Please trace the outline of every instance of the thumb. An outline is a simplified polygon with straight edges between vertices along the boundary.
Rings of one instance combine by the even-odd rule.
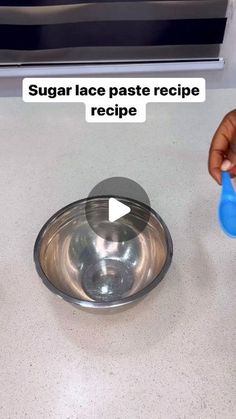
[[[234,142],[230,144],[230,148],[226,159],[223,162],[221,166],[221,170],[226,171],[231,171],[233,170],[234,175],[236,171],[236,142]]]

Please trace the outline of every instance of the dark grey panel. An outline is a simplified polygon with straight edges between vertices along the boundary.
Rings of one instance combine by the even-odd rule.
[[[1,5],[3,6],[20,7],[25,7],[50,6],[79,4],[83,4],[85,0],[20,0],[22,1],[16,0],[1,0]],[[124,3],[135,2],[135,3],[140,2],[146,2],[150,0],[119,0],[120,3]],[[117,0],[103,0],[104,3],[117,3]],[[100,2],[100,0],[86,0],[86,3],[93,3]],[[178,0],[159,0],[164,2],[168,1],[173,5]],[[209,0],[196,0],[194,1],[199,2],[207,1]],[[182,1],[186,1],[188,0],[184,0]]]
[[[93,4],[84,2],[83,4],[46,7],[0,7],[0,24],[23,25],[33,25],[81,22],[85,21],[136,20],[194,19],[201,18],[219,18],[225,16],[227,5],[227,0],[201,0],[167,1],[164,0],[160,1],[130,2],[116,2],[110,3],[98,2]]]
[[[78,62],[83,63],[104,62],[154,61],[184,59],[213,59],[218,57],[219,51],[219,45],[185,45],[183,46],[170,46],[132,47],[121,48],[123,47],[109,48],[98,47],[92,48],[69,48],[52,50],[24,51],[0,50],[0,64],[21,64],[57,63],[74,63]]]

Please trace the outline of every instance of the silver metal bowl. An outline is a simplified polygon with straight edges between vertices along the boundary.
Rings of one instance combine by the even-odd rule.
[[[42,228],[36,240],[34,251],[34,258],[37,270],[44,283],[49,289],[69,302],[91,308],[106,308],[122,306],[133,302],[142,297],[155,287],[163,278],[171,264],[173,249],[170,233],[162,220],[152,209],[137,201],[125,198],[121,198],[123,202],[131,208],[130,218],[123,217],[112,224],[114,236],[111,237],[110,221],[104,222],[104,209],[107,205],[108,197],[89,198],[89,211],[94,212],[94,218],[97,223],[101,222],[103,230],[107,228],[109,240],[100,237],[91,229],[86,216],[86,207],[88,199],[81,200],[71,204],[57,212]],[[112,241],[122,229],[131,229],[136,228],[135,217],[146,218],[149,212],[149,220],[145,228],[133,240],[123,241]]]

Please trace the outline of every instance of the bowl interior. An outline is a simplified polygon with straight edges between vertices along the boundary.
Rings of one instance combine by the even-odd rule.
[[[85,210],[86,201],[79,201],[63,211],[47,224],[38,241],[38,264],[49,282],[58,290],[64,294],[75,299],[91,302],[114,302],[134,295],[152,283],[161,272],[166,261],[169,249],[167,241],[166,230],[154,213],[150,213],[149,221],[144,230],[133,239],[126,241],[116,241],[122,230],[122,235],[137,226],[137,218],[147,217],[148,208],[130,200],[126,200],[127,205],[131,207],[131,215],[128,219],[124,217],[113,223],[104,220],[104,213],[107,207],[107,198],[95,198],[90,202],[89,211],[94,212],[94,217],[100,228],[107,232],[107,240],[95,234],[88,223]]]

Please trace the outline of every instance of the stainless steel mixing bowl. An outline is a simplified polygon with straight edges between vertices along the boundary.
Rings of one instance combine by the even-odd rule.
[[[156,286],[162,279],[170,266],[173,250],[171,236],[166,226],[162,220],[152,209],[137,201],[125,198],[121,198],[123,202],[131,208],[130,216],[122,218],[113,223],[104,220],[104,214],[107,208],[108,197],[96,197],[89,199],[89,210],[94,216],[94,220],[103,228],[103,236],[107,228],[108,240],[101,237],[92,230],[87,220],[86,214],[88,199],[81,200],[71,204],[57,212],[42,228],[36,240],[34,251],[34,258],[37,270],[44,283],[49,289],[69,302],[92,308],[101,308],[116,307],[131,303],[143,296]],[[144,218],[149,212],[149,221],[143,231],[130,241],[115,241],[122,231],[136,228],[135,217]]]

